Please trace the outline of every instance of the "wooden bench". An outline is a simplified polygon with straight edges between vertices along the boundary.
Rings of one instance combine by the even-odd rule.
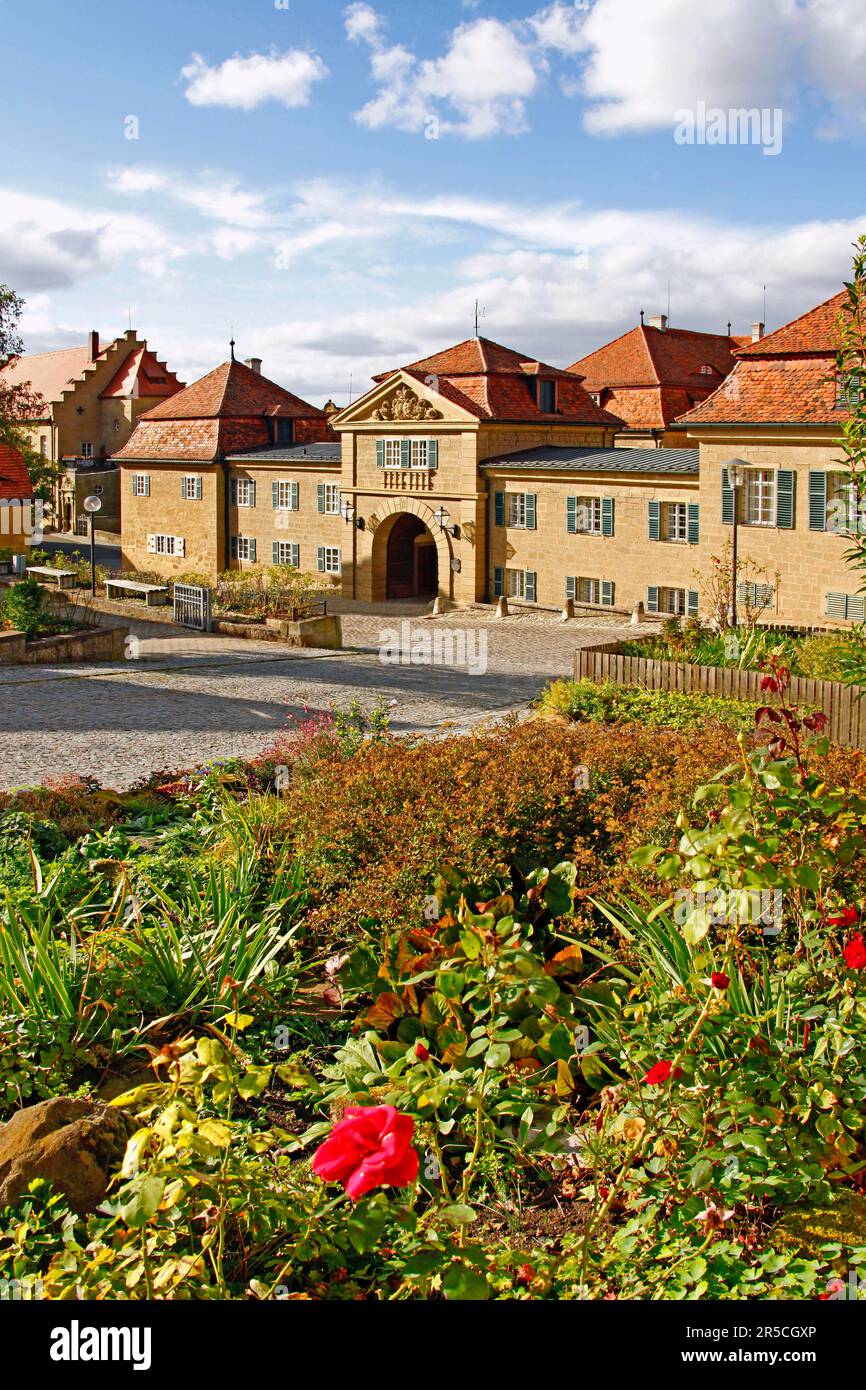
[[[119,590],[121,599],[126,595],[135,597],[144,596],[146,606],[160,606],[168,603],[168,587],[122,579],[107,579],[105,583],[106,597],[110,599],[115,590]]]
[[[78,572],[40,566],[31,566],[26,569],[26,575],[36,577],[39,582],[44,582],[50,579],[55,581],[59,590],[75,588],[79,583]]]

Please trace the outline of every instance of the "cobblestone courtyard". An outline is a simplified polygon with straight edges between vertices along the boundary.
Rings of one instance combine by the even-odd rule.
[[[570,674],[575,648],[626,634],[629,629],[594,617],[563,624],[555,614],[525,611],[497,622],[489,609],[462,610],[431,620],[415,605],[390,605],[383,610],[336,602],[343,617],[343,652],[297,651],[272,644],[201,635],[142,620],[130,624],[139,641],[137,658],[113,666],[0,667],[0,787],[11,788],[70,773],[93,776],[106,786],[123,789],[154,770],[178,768],[263,750],[286,725],[287,716],[348,704],[354,697],[371,706],[379,696],[393,702],[392,727],[396,733],[416,731],[432,736],[473,726],[526,708],[549,679]],[[379,654],[383,628],[399,629],[405,621],[413,632],[464,631],[468,642],[486,641],[486,671],[474,675],[464,666],[382,664]]]

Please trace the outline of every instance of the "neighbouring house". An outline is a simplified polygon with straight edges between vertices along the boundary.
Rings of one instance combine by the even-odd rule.
[[[0,556],[4,553],[19,554],[25,552],[32,540],[34,529],[34,493],[23,456],[19,450],[10,445],[0,442]]]
[[[161,362],[133,328],[102,347],[98,332],[92,331],[86,345],[37,354],[23,354],[2,370],[9,382],[29,382],[46,403],[44,416],[27,424],[32,449],[60,467],[51,510],[60,529],[68,532],[83,527],[83,498],[93,492],[103,501],[99,517],[99,529],[120,532],[120,482],[110,457],[127,443],[140,416],[181,389],[183,383]]]
[[[112,457],[120,472],[122,508],[122,554],[124,566],[171,575],[192,572],[212,577],[228,569],[282,563],[326,573],[326,557],[341,544],[343,523],[340,518],[340,447],[324,412],[262,376],[260,358],[241,363],[233,358],[141,417],[128,443]]]
[[[626,426],[616,438],[617,447],[682,447],[685,441],[672,427],[675,420],[711,395],[734,370],[736,350],[746,344],[750,339],[672,328],[663,314],[644,323],[642,313],[640,325],[573,364],[568,370],[576,375],[597,404],[623,418]],[[753,336],[759,336],[764,325],[753,326]]]
[[[840,345],[840,323],[847,297],[843,292],[765,337],[737,350],[737,367],[717,392],[678,421],[677,432],[684,442],[698,445],[700,458],[701,560],[704,573],[730,536],[737,506],[740,556],[766,569],[769,575],[762,598],[769,600],[766,618],[782,623],[843,625],[865,620],[866,602],[856,575],[846,564],[847,531],[858,524],[850,475],[837,442],[850,411],[851,391],[861,392],[861,383],[839,380],[835,358]],[[731,488],[727,464],[745,464],[744,481],[736,492]]]

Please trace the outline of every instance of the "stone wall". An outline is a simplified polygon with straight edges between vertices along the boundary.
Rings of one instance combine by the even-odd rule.
[[[36,639],[28,642],[22,633],[13,631],[0,632],[0,664],[37,664],[82,663],[122,660],[125,656],[129,628],[123,626],[102,627],[74,633]]]

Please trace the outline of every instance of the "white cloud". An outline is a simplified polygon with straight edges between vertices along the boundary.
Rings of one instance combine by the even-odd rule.
[[[289,50],[283,53],[273,49],[268,53],[255,53],[245,57],[236,54],[218,66],[210,66],[200,54],[193,54],[190,62],[181,71],[180,77],[188,84],[184,93],[188,101],[194,106],[225,106],[249,111],[267,102],[276,102],[288,108],[306,107],[311,99],[313,84],[328,76],[328,69],[318,55],[302,50]]]
[[[205,217],[236,227],[252,229],[266,227],[272,218],[264,195],[244,188],[236,179],[205,171],[193,177],[166,170],[137,166],[127,166],[109,171],[108,184],[115,192],[133,196],[160,192],[174,200],[194,208]]]

